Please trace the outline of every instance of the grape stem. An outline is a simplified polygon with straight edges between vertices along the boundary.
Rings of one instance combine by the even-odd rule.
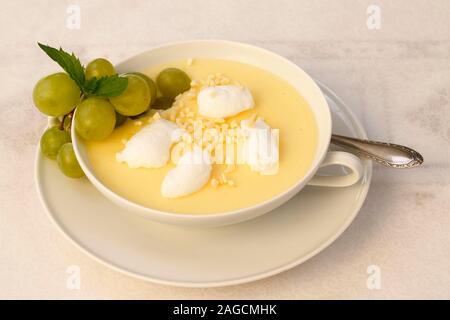
[[[60,124],[59,128],[60,130],[64,130],[64,123],[67,116],[68,118],[69,116],[70,120],[73,118],[74,111],[75,109],[73,110],[67,114],[64,115]],[[85,98],[85,94],[81,91],[80,96],[80,101],[81,101]],[[71,120],[68,127],[69,130],[71,127],[72,121]]]
[[[65,129],[64,126],[65,120],[67,117],[71,120],[73,116],[74,111],[72,111],[69,113],[64,115],[61,121],[59,128],[60,130],[64,130]],[[69,129],[70,129],[72,121],[70,121],[68,128]]]

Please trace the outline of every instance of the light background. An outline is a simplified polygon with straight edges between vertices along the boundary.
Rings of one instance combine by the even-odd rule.
[[[348,1],[245,0],[229,1],[22,1],[0,0],[0,8],[0,143],[0,298],[75,298],[218,299],[374,298],[450,298],[450,32],[450,1]],[[33,168],[35,149],[46,120],[32,105],[31,94],[35,81],[59,68],[35,45],[37,41],[63,47],[76,52],[84,62],[103,55],[115,63],[163,42],[203,38],[229,39],[246,42],[272,50],[290,59],[335,90],[354,111],[365,126],[371,138],[413,146],[423,153],[427,164],[419,170],[395,171],[375,166],[373,182],[367,200],[353,224],[335,243],[317,256],[300,266],[274,277],[248,284],[226,288],[200,289],[177,288],[151,284],[122,275],[96,262],[80,252],[55,229],[40,204],[35,189]],[[366,267],[372,263],[381,267],[382,290],[368,290],[366,286]],[[81,291],[66,289],[66,268],[70,265],[80,265],[82,278]],[[81,30],[66,29],[66,8],[70,3],[81,6]],[[368,30],[366,9],[371,4],[380,5],[382,18],[381,30]]]

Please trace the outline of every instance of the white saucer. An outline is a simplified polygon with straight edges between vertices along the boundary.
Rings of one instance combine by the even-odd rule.
[[[57,227],[79,248],[95,259],[116,270],[141,279],[164,284],[191,287],[210,287],[231,285],[248,282],[274,275],[298,265],[321,251],[333,242],[348,226],[356,216],[366,197],[371,179],[372,167],[371,162],[364,162],[364,178],[355,186],[344,188],[329,188],[307,187],[283,206],[259,218],[246,222],[225,227],[204,229],[158,224],[126,212],[106,199],[85,179],[74,180],[66,178],[60,173],[55,162],[42,157],[38,149],[35,170],[39,196],[44,206]],[[326,96],[332,112],[334,133],[366,138],[364,129],[349,109],[325,85],[319,85]]]

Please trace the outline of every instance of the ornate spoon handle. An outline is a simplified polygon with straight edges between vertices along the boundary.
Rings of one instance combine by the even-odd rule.
[[[385,166],[392,168],[410,168],[418,166],[423,163],[423,156],[416,151],[407,147],[395,144],[359,139],[336,135],[332,135],[331,139],[331,143],[345,148],[361,157],[367,158],[375,161]]]

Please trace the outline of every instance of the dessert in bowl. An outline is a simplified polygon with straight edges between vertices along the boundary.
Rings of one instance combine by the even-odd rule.
[[[325,98],[313,80],[296,65],[273,53],[253,46],[225,41],[192,41],[165,45],[146,52],[117,65],[118,72],[125,73],[137,70],[160,83],[170,86],[158,88],[158,97],[151,108],[138,117],[130,118],[105,138],[97,141],[84,140],[77,132],[76,125],[72,126],[72,140],[75,153],[82,169],[94,186],[110,199],[127,210],[156,221],[175,224],[213,226],[235,223],[262,215],[287,201],[307,184],[337,186],[349,186],[360,178],[361,164],[358,158],[345,152],[327,152],[331,135],[331,117]],[[189,77],[189,85],[175,98],[170,91],[171,79],[163,79],[164,70],[180,70]],[[337,164],[347,167],[349,172],[346,176],[314,176],[320,166]],[[73,122],[77,123],[78,108]],[[174,79],[175,87],[181,85]]]

